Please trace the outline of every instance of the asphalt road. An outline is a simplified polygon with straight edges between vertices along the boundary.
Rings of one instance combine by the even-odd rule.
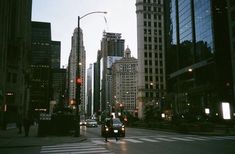
[[[126,133],[126,137],[121,138],[117,141],[113,138],[108,138],[109,142],[104,142],[104,138],[100,137],[100,127],[96,128],[91,128],[81,127],[81,134],[87,137],[86,141],[79,143],[73,143],[53,145],[48,146],[34,147],[5,149],[1,149],[1,153],[6,154],[14,154],[18,153],[27,154],[39,154],[41,153],[46,154],[51,153],[57,154],[62,153],[79,154],[98,153],[107,154],[111,153],[122,154],[186,154],[235,154],[235,136],[205,136],[189,135],[159,131],[141,129],[127,128]]]

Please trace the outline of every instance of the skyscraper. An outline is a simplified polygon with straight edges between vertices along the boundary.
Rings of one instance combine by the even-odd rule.
[[[33,21],[32,24],[32,42],[31,63],[31,73],[32,75],[30,79],[30,86],[31,84],[30,92],[31,92],[30,96],[31,106],[32,110],[39,111],[43,110],[48,112],[49,108],[49,101],[50,103],[52,93],[51,92],[51,54],[52,56],[51,47],[51,27],[50,23]]]
[[[102,111],[106,109],[107,105],[107,104],[111,103],[111,93],[110,95],[111,90],[110,87],[112,86],[111,83],[111,67],[115,60],[120,59],[122,58],[124,49],[124,39],[121,39],[121,34],[119,33],[111,33],[105,32],[104,31],[103,36],[101,43],[101,58],[99,64],[100,62],[100,99],[101,101],[100,102],[102,103],[101,108]]]
[[[220,115],[220,106],[221,102],[228,102],[234,107],[234,86],[232,73],[235,73],[230,62],[235,60],[231,55],[231,48],[229,31],[228,10],[227,1],[215,0],[170,0],[169,8],[170,12],[169,16],[170,20],[169,38],[168,41],[170,45],[168,46],[166,63],[167,61],[168,87],[167,87],[170,100],[174,109],[174,114],[187,114],[194,117],[205,114],[205,108],[209,109],[212,116]]]
[[[144,116],[143,111],[146,105],[157,105],[160,111],[162,107],[162,102],[164,98],[166,86],[165,73],[165,39],[164,35],[165,31],[164,18],[164,0],[136,0],[137,27],[137,31],[138,61],[138,91],[137,100],[139,111],[139,117],[141,118]]]
[[[82,82],[81,86],[80,101],[81,101],[80,108],[81,114],[85,114],[85,93],[86,89],[85,88],[86,78],[85,74],[86,62],[86,54],[85,49],[83,43],[83,34],[81,28],[80,31],[80,53],[80,62],[79,66],[77,66],[77,58],[78,40],[78,30],[77,27],[74,31],[71,41],[71,50],[69,58],[69,67],[68,65],[69,71],[68,69],[69,73],[69,101],[72,102],[76,99],[76,71],[77,69],[75,68],[80,67],[80,75]],[[75,105],[74,103],[73,105]]]

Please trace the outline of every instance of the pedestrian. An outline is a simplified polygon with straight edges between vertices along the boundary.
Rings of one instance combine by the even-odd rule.
[[[31,124],[32,124],[32,120],[29,120],[31,119],[27,116],[25,116],[23,121],[24,127],[25,137],[28,137]]]
[[[21,134],[22,132],[22,117],[23,116],[19,115],[17,117],[17,123],[16,123],[18,130],[18,134]]]
[[[111,114],[110,119],[106,119],[105,124],[106,128],[107,126],[108,132],[106,129],[105,132],[105,142],[108,142],[108,139],[107,139],[110,134],[112,134],[113,130],[113,117]]]

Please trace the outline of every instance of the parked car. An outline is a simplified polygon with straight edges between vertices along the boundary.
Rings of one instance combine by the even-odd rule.
[[[112,123],[113,123],[111,127],[106,125],[107,121],[112,119],[108,118],[106,118],[104,122],[102,123],[101,128],[101,136],[103,136],[103,138],[106,134],[106,132],[108,136],[111,137],[111,136],[115,136],[116,133],[117,135],[117,136],[121,137],[125,137],[125,125],[121,122],[119,118],[114,118]]]
[[[89,127],[98,127],[98,124],[96,120],[92,119],[87,119],[86,122],[86,126]]]

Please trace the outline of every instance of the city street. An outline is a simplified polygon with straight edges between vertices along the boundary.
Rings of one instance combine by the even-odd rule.
[[[234,145],[235,141],[235,136],[205,136],[173,133],[169,132],[158,131],[142,129],[131,128],[127,128],[126,133],[126,137],[121,138],[117,141],[113,138],[108,138],[107,144],[104,140],[100,135],[100,126],[96,128],[88,128],[82,125],[81,130],[81,136],[83,136],[87,139],[83,141],[63,142],[59,142],[52,144],[51,143],[39,145],[32,146],[10,147],[0,148],[0,153],[7,154],[15,154],[19,153],[30,154],[38,154],[42,153],[46,154],[53,153],[75,153],[79,154],[86,153],[108,153],[125,154],[129,153],[140,154],[144,153],[149,154],[189,154],[187,153],[196,154],[211,154],[231,154],[235,153],[235,149]],[[56,137],[45,137],[49,139]],[[70,137],[72,141],[75,137]],[[37,140],[37,138],[34,139]]]

